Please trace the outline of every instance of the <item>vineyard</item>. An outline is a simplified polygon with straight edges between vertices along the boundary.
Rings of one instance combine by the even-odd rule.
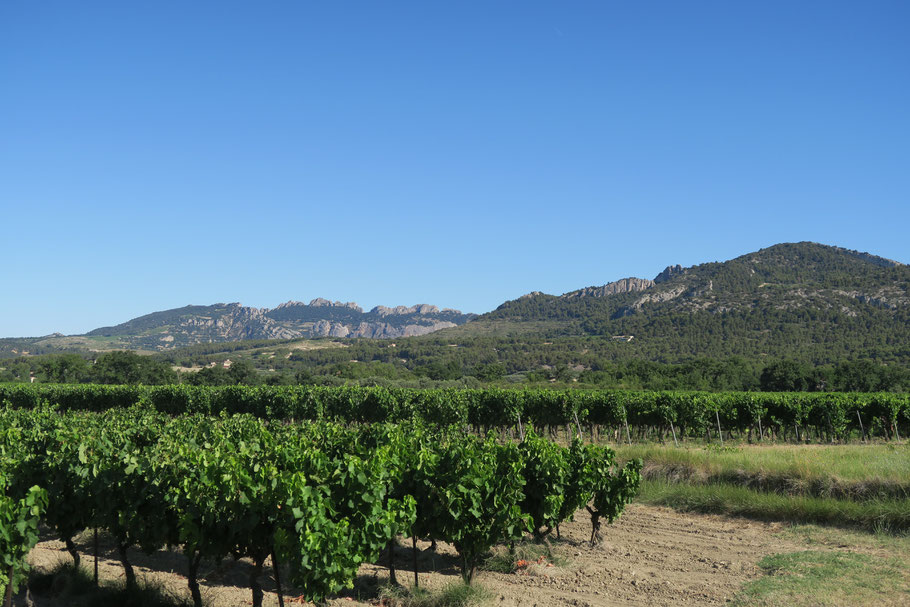
[[[254,606],[263,604],[260,578],[267,563],[280,587],[282,576],[308,600],[320,601],[351,586],[362,564],[380,562],[399,537],[413,538],[415,585],[418,581],[417,539],[453,545],[463,579],[470,584],[480,562],[495,545],[510,546],[526,534],[541,543],[580,510],[590,516],[590,544],[598,542],[602,521],[612,522],[633,498],[641,481],[642,462],[634,458],[622,467],[604,442],[711,440],[833,442],[901,439],[910,433],[910,397],[894,394],[631,392],[480,390],[412,390],[379,388],[24,385],[0,384],[0,482],[0,580],[7,602],[26,577],[26,556],[37,541],[41,523],[66,545],[77,568],[82,557],[74,544],[75,536],[100,529],[115,542],[127,587],[137,584],[127,550],[136,548],[149,553],[165,546],[180,549],[186,557],[187,585],[195,606],[203,604],[198,579],[200,564],[230,557],[252,561],[248,582]]]
[[[910,436],[910,394],[882,393],[826,393],[594,391],[552,390],[418,390],[389,388],[296,386],[286,387],[259,386],[201,387],[184,385],[164,386],[133,386],[0,384],[0,401],[14,408],[31,409],[48,402],[63,411],[101,411],[140,404],[170,415],[190,413],[210,415],[246,413],[267,420],[335,421],[345,423],[387,423],[422,422],[436,427],[469,425],[478,433],[510,429],[525,424],[547,433],[578,424],[596,437],[611,435],[616,442],[636,439],[679,440],[687,438],[807,441],[829,442],[875,438],[889,440]]]
[[[116,543],[127,586],[138,583],[127,550],[134,547],[150,553],[164,546],[179,547],[187,558],[188,586],[195,606],[203,604],[197,577],[202,559],[247,558],[253,563],[249,579],[253,605],[262,605],[263,592],[259,579],[268,558],[280,585],[282,571],[307,600],[318,601],[351,585],[361,565],[378,560],[398,536],[444,541],[455,547],[464,580],[470,584],[478,564],[494,545],[511,542],[530,532],[541,541],[584,506],[592,519],[591,543],[596,542],[602,519],[613,521],[633,497],[640,481],[640,461],[616,467],[612,450],[575,440],[566,448],[528,431],[519,441],[465,434],[458,428],[431,428],[415,423],[346,426],[332,422],[271,422],[248,415],[168,415],[146,407],[114,408],[101,412],[61,411],[45,405],[29,409],[4,408],[0,413],[0,473],[5,491],[0,507],[0,546],[7,603],[25,575],[25,556],[36,542],[39,521],[45,524],[68,547],[77,568],[81,557],[72,540],[86,530],[104,529]]]

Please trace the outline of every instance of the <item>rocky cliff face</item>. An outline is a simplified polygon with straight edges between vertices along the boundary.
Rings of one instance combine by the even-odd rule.
[[[437,306],[426,304],[420,304],[409,307],[403,306],[398,306],[391,308],[383,306],[376,306],[369,312],[383,317],[393,315],[406,315],[415,314],[426,315],[439,314],[440,310]],[[447,309],[447,311],[459,313],[458,311]]]
[[[319,321],[313,325],[311,337],[337,337],[382,339],[415,336],[422,335],[443,329],[458,326],[454,323],[446,321],[435,321],[428,324],[415,324],[395,325],[387,323],[362,322],[353,328],[340,323],[334,323],[327,321]]]
[[[561,296],[562,298],[569,299],[585,297],[604,297],[624,293],[643,291],[650,288],[654,285],[654,281],[631,277],[618,280],[599,287],[590,287],[567,293]]]

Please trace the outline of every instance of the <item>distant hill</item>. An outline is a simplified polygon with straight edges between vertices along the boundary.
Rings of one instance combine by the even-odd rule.
[[[590,287],[558,296],[534,293],[509,301],[465,326],[444,332],[449,339],[471,335],[495,335],[536,334],[546,337],[573,336],[602,336],[622,342],[628,353],[655,360],[677,360],[686,356],[740,356],[751,357],[791,355],[822,361],[834,358],[865,356],[890,359],[910,360],[910,266],[865,253],[808,242],[780,244],[721,263],[708,263],[690,267],[670,266],[652,280],[629,278],[599,287]]]
[[[193,305],[148,314],[117,325],[99,328],[79,336],[64,336],[59,334],[38,338],[0,340],[0,352],[7,356],[16,356],[26,352],[32,354],[69,350],[112,349],[118,348],[148,351],[162,351],[196,344],[245,340],[283,340],[303,338],[332,337],[395,338],[420,335],[465,323],[476,315],[425,304],[390,308],[378,306],[366,312],[354,303],[335,302],[318,298],[307,303],[292,301],[280,305],[273,309],[262,309],[243,306],[238,303],[222,303],[206,306]]]

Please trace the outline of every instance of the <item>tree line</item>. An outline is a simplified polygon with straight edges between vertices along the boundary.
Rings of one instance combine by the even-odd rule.
[[[242,351],[229,344],[226,352],[145,356],[126,351],[105,352],[93,360],[78,354],[58,354],[8,359],[0,365],[0,382],[128,384],[162,385],[181,383],[193,385],[356,385],[413,388],[503,386],[616,389],[801,392],[901,392],[910,390],[910,369],[895,363],[885,365],[869,359],[850,360],[830,365],[815,365],[791,358],[757,362],[737,357],[719,360],[700,358],[675,363],[636,359],[606,360],[585,355],[573,357],[567,343],[529,344],[484,349],[477,345],[435,347],[431,344],[406,342],[394,347],[361,340],[346,346],[306,351],[283,350],[283,343]],[[539,355],[515,360],[531,352]],[[178,372],[174,367],[195,370]]]

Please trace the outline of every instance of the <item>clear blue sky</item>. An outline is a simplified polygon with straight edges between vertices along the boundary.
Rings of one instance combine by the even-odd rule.
[[[356,301],[366,307],[424,302],[480,313],[532,290],[559,293],[632,275],[651,278],[667,265],[725,260],[778,242],[814,240],[910,262],[910,2],[795,2],[225,2],[43,2],[8,0],[0,3],[0,206],[3,295],[0,299],[0,337],[82,332],[154,311],[185,305],[235,301],[260,307],[317,297]]]

